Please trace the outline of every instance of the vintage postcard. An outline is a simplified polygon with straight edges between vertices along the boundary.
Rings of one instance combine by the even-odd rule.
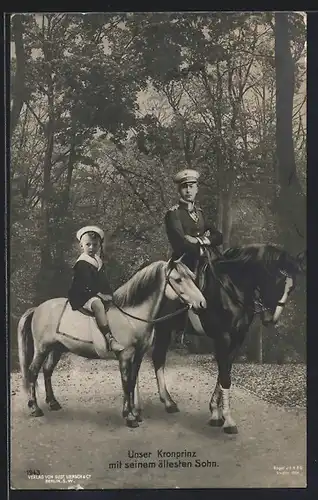
[[[10,185],[9,337],[10,351],[10,486],[13,490],[167,488],[306,488],[306,482],[306,56],[306,14],[302,12],[233,12],[18,13],[8,16],[10,28],[10,163],[7,174]]]

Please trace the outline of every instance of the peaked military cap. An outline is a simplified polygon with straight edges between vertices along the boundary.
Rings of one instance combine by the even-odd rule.
[[[104,241],[104,234],[103,230],[96,226],[86,226],[77,231],[76,236],[78,240],[79,241],[80,241],[83,235],[89,232],[93,232],[99,235],[102,241],[103,239]]]
[[[181,171],[180,171],[175,175],[174,180],[175,183],[180,185],[186,183],[195,183],[197,182],[200,175],[198,171],[191,169],[185,169]]]

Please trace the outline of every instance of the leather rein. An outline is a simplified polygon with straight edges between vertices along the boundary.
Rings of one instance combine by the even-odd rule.
[[[166,276],[164,289],[163,293],[164,295],[167,285],[169,284],[178,297],[182,302],[186,304],[183,308],[176,311],[163,316],[152,320],[148,320],[131,314],[126,311],[119,306],[113,299],[111,303],[121,312],[125,315],[132,318],[145,323],[152,324],[156,324],[164,321],[181,314],[186,311],[190,309],[190,305],[185,302],[185,301],[172,284],[169,277],[172,270],[171,268]]]
[[[207,258],[208,264],[211,272],[213,276],[231,298],[235,302],[243,308],[244,304],[238,297],[233,296],[235,295],[229,291],[218,277],[215,272],[214,267],[211,260],[211,256],[208,248],[204,245],[204,251]],[[270,308],[265,306],[260,295],[258,297],[254,297],[254,306],[253,310],[254,314],[260,314],[265,311],[270,310]],[[214,247],[213,252],[214,250],[218,258],[224,257],[218,249]],[[286,277],[289,277],[288,273],[280,269],[280,274]],[[286,303],[285,303],[279,301],[276,306],[285,307]],[[259,287],[255,287],[254,294],[257,290],[259,293]],[[265,270],[270,276],[274,276],[266,269]]]

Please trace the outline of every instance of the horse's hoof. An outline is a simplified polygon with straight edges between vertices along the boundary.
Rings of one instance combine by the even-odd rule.
[[[138,413],[136,416],[137,423],[138,422],[142,422],[143,420],[142,416],[140,416],[142,415]]]
[[[136,420],[126,420],[126,425],[130,428],[135,428],[139,427],[138,421]]]
[[[38,407],[34,408],[30,413],[30,416],[35,417],[40,417],[44,415],[43,411]]]
[[[229,426],[227,427],[223,427],[224,432],[228,434],[237,434],[238,432],[237,426]]]
[[[63,408],[62,407],[58,402],[59,401],[55,401],[48,403],[49,410],[52,411],[57,411]]]
[[[222,418],[218,418],[220,419],[210,419],[209,424],[212,427],[222,427],[224,423],[224,419]]]
[[[180,411],[177,405],[175,404],[170,406],[169,406],[165,408],[167,413],[171,413],[169,414],[180,412]]]

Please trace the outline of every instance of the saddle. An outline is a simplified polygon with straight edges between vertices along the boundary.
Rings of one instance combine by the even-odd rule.
[[[197,275],[196,284],[202,293],[204,289],[206,284],[206,271],[208,264],[207,259],[199,261],[197,265]],[[194,334],[201,336],[206,335],[201,322],[198,315],[189,310],[187,314],[188,314],[188,318],[193,328],[196,333]]]
[[[200,290],[201,292],[205,288],[206,282],[206,271],[209,265],[213,268],[214,275],[215,273],[213,266],[213,262],[217,260],[217,256],[215,255],[213,250],[206,248],[205,247],[205,252],[202,257],[201,256],[197,264],[197,278],[196,283]]]
[[[100,358],[104,358],[109,354],[107,347],[106,341],[97,324],[94,315],[89,311],[83,308],[80,310],[73,310],[68,300],[66,300],[58,323],[56,333],[65,337],[72,341],[76,341],[80,344],[90,344]]]

